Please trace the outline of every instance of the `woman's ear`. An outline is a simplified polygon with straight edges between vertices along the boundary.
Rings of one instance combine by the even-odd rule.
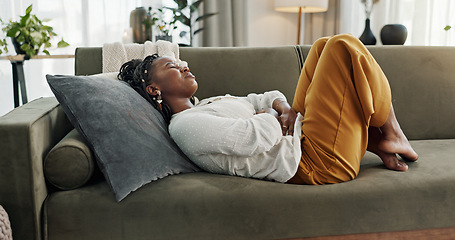
[[[152,86],[151,84],[146,86],[146,90],[149,95],[154,95],[152,96],[158,95],[158,93],[159,89],[154,86]]]

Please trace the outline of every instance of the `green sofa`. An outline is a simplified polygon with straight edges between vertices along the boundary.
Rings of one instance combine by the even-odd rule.
[[[395,46],[369,47],[389,79],[397,118],[420,158],[416,163],[410,163],[408,172],[387,171],[378,157],[367,152],[363,160],[359,176],[353,181],[340,184],[317,186],[283,184],[252,179],[199,172],[170,176],[143,186],[120,202],[116,202],[113,194],[104,179],[96,179],[77,189],[65,191],[57,190],[47,182],[43,172],[43,158],[73,128],[55,98],[41,98],[17,108],[0,118],[0,203],[9,214],[14,239],[86,239],[281,239],[358,234],[405,233],[419,232],[425,234],[429,228],[443,234],[455,233],[455,106],[455,47]],[[261,48],[180,48],[181,59],[187,61],[199,84],[199,89],[196,95],[200,98],[228,93],[236,95],[279,89],[292,101],[295,86],[309,46],[285,46]],[[75,67],[76,75],[87,75],[102,72],[102,48],[78,48],[76,52]]]

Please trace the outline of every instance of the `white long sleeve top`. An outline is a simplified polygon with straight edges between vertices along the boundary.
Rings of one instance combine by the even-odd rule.
[[[299,113],[295,123],[293,135],[282,136],[281,126],[275,117],[267,113],[255,114],[259,111],[272,107],[273,100],[286,97],[278,91],[271,91],[263,94],[250,94],[246,97],[234,97],[229,95],[205,99],[201,101],[194,107],[173,115],[169,127],[169,132],[174,141],[191,160],[203,170],[214,173],[262,179],[280,182],[285,182],[295,175],[301,156],[301,147],[300,142],[302,117]]]

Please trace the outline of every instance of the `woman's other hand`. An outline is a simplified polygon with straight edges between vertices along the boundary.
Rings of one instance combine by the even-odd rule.
[[[289,135],[293,135],[294,129],[295,121],[297,117],[297,114],[294,109],[292,109],[286,100],[277,98],[279,99],[275,99],[272,105],[273,109],[278,113],[278,121],[279,121],[282,128],[283,137],[284,136]]]

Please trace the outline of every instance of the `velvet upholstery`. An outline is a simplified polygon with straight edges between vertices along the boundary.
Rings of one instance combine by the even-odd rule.
[[[44,164],[43,168],[44,174],[49,183],[58,188],[64,190],[71,190],[82,186],[90,180],[96,169],[96,163],[93,155],[84,138],[80,135],[76,129],[74,129],[69,133],[55,146],[51,150],[46,156],[44,160]]]
[[[49,193],[46,184],[43,172],[43,160],[50,149],[54,146],[73,128],[55,98],[42,98],[30,102],[13,110],[0,118],[0,202],[9,215],[14,239],[41,239],[42,230],[41,219],[42,205]]]
[[[386,170],[376,156],[368,154],[364,158],[359,176],[356,180],[340,184],[317,186],[305,186],[276,183],[244,178],[200,173],[194,173],[177,176],[172,176],[145,186],[118,205],[110,196],[108,186],[104,183],[87,186],[78,191],[60,192],[53,194],[46,204],[44,214],[48,228],[49,239],[121,239],[134,235],[136,239],[180,239],[272,239],[327,235],[406,230],[425,228],[454,226],[453,214],[446,214],[455,210],[455,176],[453,172],[453,161],[446,161],[455,155],[454,140],[426,140],[412,142],[413,147],[421,154],[422,161],[410,164],[410,171],[405,173]],[[434,150],[443,154],[431,154]]]
[[[376,46],[369,48],[371,52],[384,71],[389,80],[392,92],[392,100],[398,120],[403,130],[409,139],[440,139],[455,138],[455,112],[453,106],[453,96],[455,96],[455,81],[452,80],[455,75],[455,68],[453,64],[455,60],[454,47],[393,46],[383,47]]]

